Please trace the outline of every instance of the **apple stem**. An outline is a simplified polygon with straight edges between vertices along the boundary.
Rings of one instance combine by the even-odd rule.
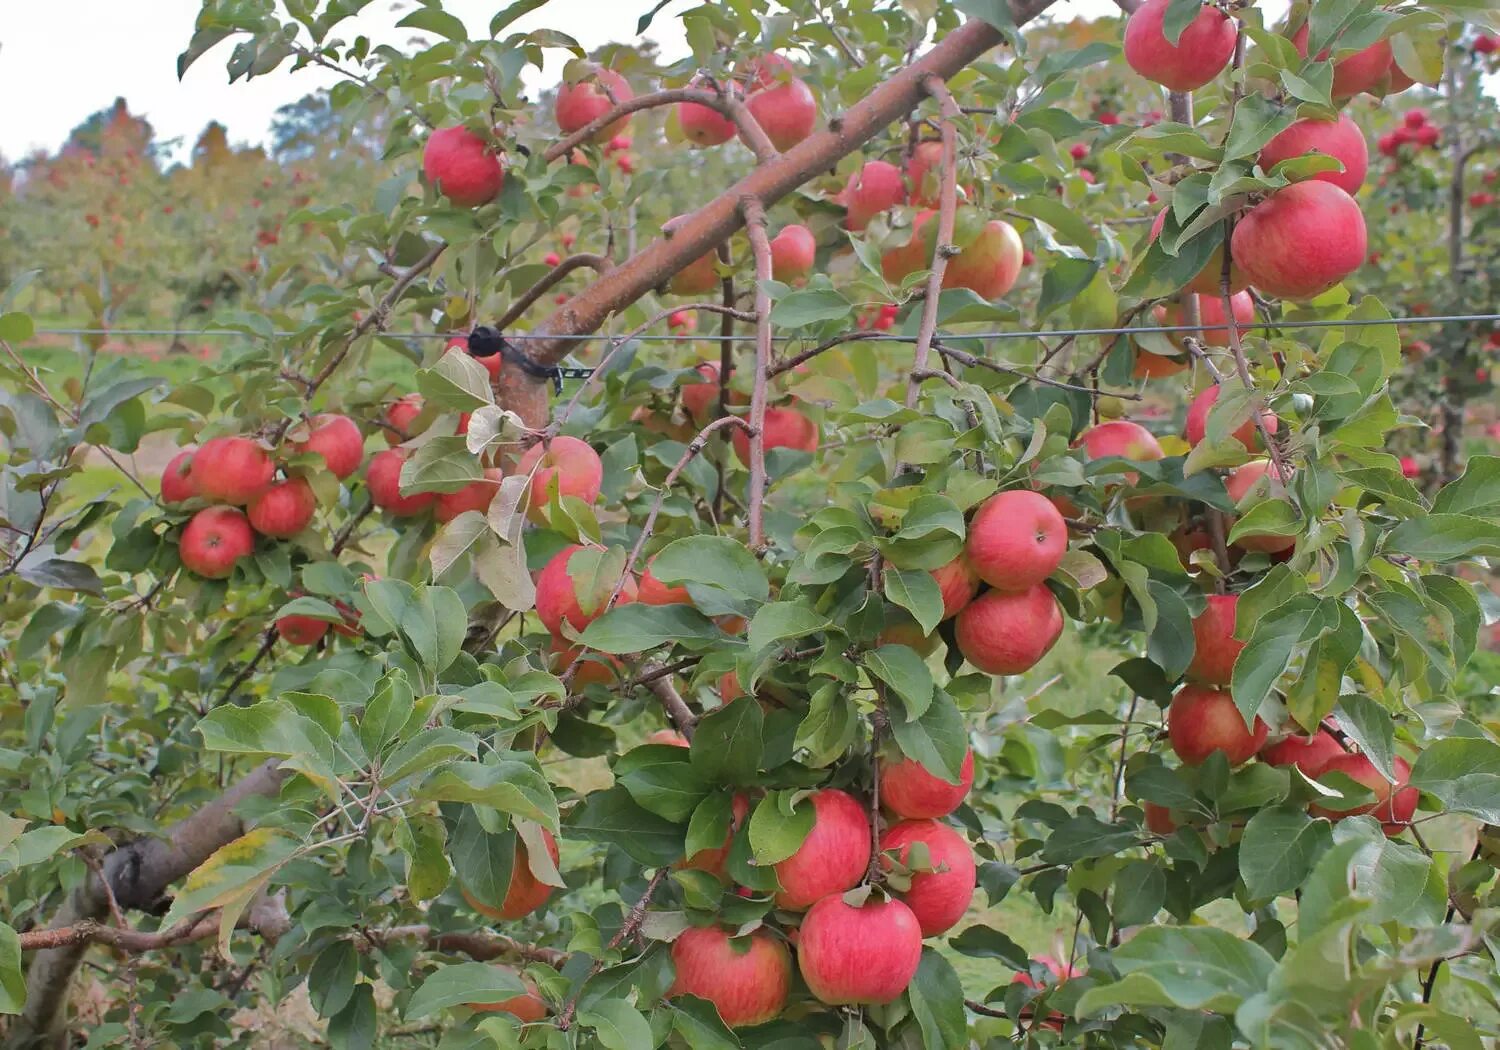
[[[942,145],[938,225],[933,257],[928,277],[914,353],[913,368],[909,377],[905,403],[907,408],[914,408],[918,402],[921,384],[928,367],[928,361],[936,327],[940,292],[949,257],[956,252],[953,245],[956,210],[956,141],[955,122],[962,114],[942,77],[930,72],[921,81],[923,90],[937,102],[943,115],[940,130]]]
[[[740,206],[755,263],[756,279],[753,310],[756,327],[754,381],[749,422],[749,460],[748,518],[749,548],[758,555],[764,548],[763,502],[766,488],[764,432],[772,342],[770,318],[771,304],[767,284],[772,278],[772,257],[766,229],[767,220],[763,204],[752,195],[741,199]]]

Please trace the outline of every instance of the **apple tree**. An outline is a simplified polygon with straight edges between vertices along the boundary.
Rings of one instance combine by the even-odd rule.
[[[1389,450],[1402,338],[1368,263],[1376,212],[1351,100],[1436,86],[1497,16],[1482,4],[1320,0],[1273,24],[1253,5],[1151,0],[1084,30],[1045,23],[1048,2],[703,4],[680,14],[692,53],[672,62],[626,43],[585,55],[561,25],[523,33],[513,23],[546,3],[522,0],[475,28],[431,1],[406,11],[385,42],[347,33],[357,2],[206,0],[180,68],[224,43],[233,80],[315,65],[341,74],[329,105],[383,132],[388,172],[365,198],[313,198],[290,215],[308,250],[275,256],[248,301],[214,320],[246,337],[230,358],[180,386],[104,373],[57,385],[14,352],[33,330],[16,286],[2,300],[4,492],[0,993],[7,1045],[255,1045],[265,1019],[302,1001],[333,1047],[1479,1046],[1500,1032],[1492,902],[1500,765],[1490,685],[1471,689],[1484,607],[1461,573],[1500,555],[1500,458],[1476,454],[1420,489]],[[158,430],[183,445],[159,480],[139,477],[128,455]],[[561,51],[562,82],[535,99],[521,75]],[[1024,913],[1056,930],[1050,954],[1011,923]]]

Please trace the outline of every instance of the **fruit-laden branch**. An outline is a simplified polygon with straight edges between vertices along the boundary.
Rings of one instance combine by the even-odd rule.
[[[953,244],[956,210],[956,173],[957,157],[955,122],[961,115],[956,102],[941,77],[931,74],[923,78],[922,86],[939,104],[941,112],[941,154],[938,229],[915,346],[912,373],[907,383],[906,408],[916,408],[922,381],[920,374],[928,371],[928,360],[936,325],[940,293],[949,258],[957,252]]]
[[[633,97],[616,103],[613,107],[585,125],[547,148],[543,155],[549,163],[568,156],[575,148],[592,139],[594,135],[620,118],[641,110],[682,103],[696,103],[715,110],[735,124],[742,140],[762,164],[776,158],[779,154],[746,106],[730,94],[689,88],[663,90]]]
[[[605,256],[587,253],[579,253],[562,260],[540,280],[515,300],[500,317],[493,322],[494,327],[502,331],[516,322],[534,303],[575,269],[588,267],[601,274],[607,272],[612,264]]]
[[[973,19],[947,35],[929,51],[830,122],[829,129],[814,134],[768,163],[761,164],[737,183],[676,225],[671,236],[656,240],[563,305],[534,331],[561,337],[591,333],[601,327],[608,317],[629,305],[694,260],[712,251],[743,225],[741,201],[751,197],[767,208],[863,145],[918,105],[924,96],[923,80],[931,74],[946,79],[1003,41],[999,31],[987,23]],[[542,364],[557,364],[572,345],[566,338],[532,344],[531,353]],[[1049,7],[1055,0],[1010,0],[1010,13],[1015,25],[1022,25]]]
[[[748,509],[748,547],[758,554],[764,546],[763,506],[766,487],[765,454],[765,424],[772,346],[772,335],[770,319],[771,303],[767,288],[774,272],[764,207],[753,196],[742,200],[743,215],[752,250],[756,275],[754,306],[756,330],[753,386],[749,420]]]
[[[262,764],[219,797],[170,828],[159,838],[141,838],[110,853],[103,861],[103,875],[121,908],[145,910],[156,906],[169,886],[202,864],[210,855],[245,832],[235,809],[243,799],[276,793],[285,775],[272,760]],[[38,950],[27,971],[27,1003],[3,1046],[10,1048],[29,1048],[57,1045],[61,1040],[68,986],[89,942],[71,942]],[[91,876],[69,896],[49,928],[58,929],[102,918],[108,907],[108,894],[99,878]]]
[[[670,871],[669,867],[658,868],[651,878],[641,896],[632,907],[621,926],[607,944],[607,950],[613,950],[637,934],[644,920],[649,904]],[[567,1031],[571,1025],[578,998],[589,981],[604,969],[607,955],[602,954],[595,960],[588,973],[577,985],[574,993],[565,1004],[558,1018],[557,1027],[562,1031]]]

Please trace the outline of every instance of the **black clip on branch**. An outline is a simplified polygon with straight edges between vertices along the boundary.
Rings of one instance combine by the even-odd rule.
[[[594,369],[578,368],[563,368],[538,364],[509,341],[496,328],[481,325],[474,328],[468,336],[468,353],[473,357],[482,359],[499,355],[506,364],[514,365],[533,378],[552,381],[556,394],[561,395],[563,379],[586,379],[593,374]]]

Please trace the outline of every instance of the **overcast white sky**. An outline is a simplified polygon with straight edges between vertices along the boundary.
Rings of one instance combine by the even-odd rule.
[[[175,74],[175,58],[188,42],[199,6],[197,0],[0,0],[0,156],[15,161],[37,147],[55,151],[74,125],[123,94],[133,112],[148,117],[161,139],[184,138],[189,145],[211,119],[226,124],[232,142],[263,142],[275,109],[331,82],[332,75],[319,70],[274,74],[231,85],[224,70],[229,43],[199,60],[180,83]],[[515,28],[559,27],[590,48],[612,40],[634,40],[637,18],[654,5],[653,0],[554,0],[516,23]],[[353,24],[377,40],[400,43],[410,31],[389,29],[400,18],[392,10],[414,6],[397,0],[376,0]],[[674,0],[656,19],[648,33],[670,58],[687,51],[675,13],[696,5],[696,0]],[[486,36],[489,17],[507,5],[506,0],[446,0],[445,8],[464,19],[473,36]],[[1058,17],[1093,16],[1114,10],[1112,0],[1069,0],[1056,9]]]

